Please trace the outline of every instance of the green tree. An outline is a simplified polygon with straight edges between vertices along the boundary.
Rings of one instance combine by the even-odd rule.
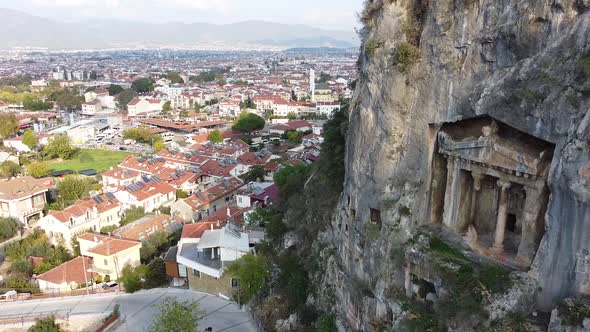
[[[9,178],[13,177],[20,173],[22,169],[19,165],[11,161],[7,160],[0,165],[0,171],[4,177]]]
[[[121,221],[119,225],[123,226],[139,219],[145,216],[146,214],[144,208],[141,206],[132,206],[132,207],[124,211],[124,216]]]
[[[81,96],[73,90],[65,89],[61,89],[54,92],[50,95],[50,99],[54,101],[60,108],[69,110],[80,109],[81,105],[85,98]]]
[[[181,76],[177,73],[173,72],[171,72],[166,75],[166,78],[171,81],[172,84],[180,84],[184,83],[184,81]]]
[[[301,307],[306,302],[309,280],[308,282],[307,273],[297,256],[291,255],[284,255],[279,258],[278,263],[280,270],[278,281],[278,285],[281,289],[281,292],[285,294],[292,309],[294,310]]]
[[[241,303],[246,303],[263,288],[269,274],[269,267],[266,258],[262,256],[256,256],[252,254],[248,254],[243,256],[229,266],[227,271],[229,275],[237,279],[239,283],[239,294],[235,294]]]
[[[100,233],[103,234],[107,234],[111,233],[117,229],[118,228],[120,228],[116,225],[108,225],[110,226],[105,226],[100,229]]]
[[[7,138],[13,135],[17,132],[19,128],[19,124],[15,115],[16,114],[10,113],[0,113],[0,134],[1,138]]]
[[[232,127],[233,130],[237,130],[242,132],[251,133],[251,132],[263,129],[265,125],[265,120],[259,116],[255,114],[251,113],[242,112],[237,120]]]
[[[121,87],[121,86],[113,84],[111,84],[107,89],[109,93],[110,96],[115,96],[125,90]]]
[[[124,90],[118,94],[117,95],[115,99],[119,109],[127,110],[127,105],[138,95],[136,91],[132,89],[127,89],[125,90]]]
[[[317,322],[317,328],[318,332],[337,332],[337,327],[335,321],[335,316],[333,315],[321,315]]]
[[[189,194],[185,191],[181,189],[177,189],[176,191],[176,195],[177,199],[184,199],[189,197]]]
[[[166,148],[164,141],[161,137],[159,137],[153,141],[152,146],[153,147],[155,151],[160,151]]]
[[[216,129],[208,133],[208,140],[212,142],[213,143],[220,143],[223,141],[223,137],[221,133],[218,129]]]
[[[155,317],[153,322],[147,331],[154,332],[174,332],[197,331],[199,327],[199,322],[205,317],[205,312],[200,310],[198,302],[194,301],[188,301],[180,302],[171,297],[166,297],[158,306],[159,313]]]
[[[149,144],[153,143],[156,139],[156,135],[146,126],[140,126],[133,128],[129,128],[123,131],[123,137],[126,139],[131,139],[135,140],[140,143]]]
[[[143,262],[148,262],[160,252],[164,251],[168,249],[169,239],[169,234],[164,231],[158,231],[146,238],[142,243],[140,250],[140,257]]]
[[[89,189],[89,183],[83,178],[77,175],[67,175],[61,180],[57,183],[57,189],[58,193],[65,201],[72,202],[81,198],[88,195]]]
[[[0,218],[0,241],[3,241],[10,238],[14,237],[17,233],[19,227],[19,223],[16,219],[12,218]]]
[[[195,103],[194,107],[194,111],[197,113],[200,113],[201,109],[201,105],[199,103]]]
[[[346,145],[346,135],[348,128],[348,105],[344,105],[340,111],[334,112],[330,120],[325,123],[323,128],[324,134],[324,140],[321,146],[320,158],[316,164],[317,168],[323,183],[340,194],[344,182],[345,170],[344,162]]]
[[[288,198],[292,194],[302,190],[305,182],[307,179],[311,171],[311,168],[304,164],[300,164],[296,165],[287,165],[283,166],[280,170],[275,173],[274,177],[274,181],[279,187],[281,191],[283,198]]]
[[[249,182],[254,182],[259,181],[259,180],[264,178],[265,175],[264,166],[260,165],[254,165],[254,166],[250,168],[249,172],[246,173],[240,176],[244,182],[248,183]]]
[[[144,285],[147,289],[159,287],[168,284],[168,279],[165,268],[165,264],[162,258],[157,257],[149,263],[145,279],[145,283]]]
[[[43,154],[50,158],[59,158],[65,160],[73,159],[71,158],[77,153],[77,149],[71,145],[70,138],[66,135],[56,135],[49,142],[43,149]]]
[[[135,90],[138,93],[145,93],[150,92],[154,90],[154,86],[152,80],[151,80],[147,78],[141,78],[132,82],[131,89]]]
[[[125,288],[125,292],[129,293],[133,293],[140,290],[142,287],[141,278],[145,277],[142,275],[141,270],[137,268],[133,268],[130,264],[126,264],[121,271],[121,274],[118,281],[123,284]]]
[[[171,111],[172,110],[171,103],[172,102],[168,101],[162,106],[162,111],[166,113]]]
[[[291,93],[291,100],[296,102],[297,101],[298,101],[297,95],[296,95],[294,90],[292,90]]]
[[[293,120],[297,118],[297,116],[295,112],[290,112],[287,114],[287,118],[290,120]]]
[[[35,324],[29,328],[28,332],[58,332],[62,331],[61,327],[55,321],[55,317],[53,316],[47,316],[49,317],[41,318],[36,318],[35,320]]]
[[[292,130],[287,132],[287,139],[290,143],[297,144],[301,143],[303,135],[304,134],[296,130]]]
[[[34,163],[30,163],[27,167],[28,174],[36,178],[40,178],[45,177],[50,174],[49,173],[49,169],[47,163],[43,162],[32,162]]]
[[[29,147],[29,148],[33,150],[37,147],[38,143],[38,140],[33,130],[26,130],[22,137],[22,143]]]

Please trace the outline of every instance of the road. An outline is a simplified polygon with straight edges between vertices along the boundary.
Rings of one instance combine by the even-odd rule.
[[[208,327],[212,327],[214,332],[255,332],[256,330],[247,312],[243,311],[234,303],[212,295],[187,290],[175,289],[153,289],[146,291],[142,291],[132,294],[116,293],[82,296],[55,298],[17,302],[8,302],[0,304],[0,318],[3,316],[29,314],[52,311],[71,310],[70,315],[97,314],[111,312],[114,305],[119,303],[121,313],[126,322],[116,330],[123,332],[132,331],[146,331],[157,311],[157,305],[169,295],[180,301],[189,300],[195,300],[199,302],[200,309],[206,311],[206,316],[200,323],[199,330]]]

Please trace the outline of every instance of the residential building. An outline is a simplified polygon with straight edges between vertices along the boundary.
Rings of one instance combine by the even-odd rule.
[[[94,100],[82,103],[82,114],[85,115],[90,115],[88,116],[94,115],[102,111],[102,105],[100,101],[96,99]]]
[[[93,265],[93,257],[79,256],[58,266],[36,277],[41,292],[46,293],[57,293],[71,291],[91,284],[94,279],[98,274],[94,272],[90,272]]]
[[[99,274],[104,277],[108,276],[111,280],[115,280],[119,278],[122,269],[127,265],[134,267],[140,265],[140,249],[142,245],[140,241],[135,241],[127,239],[122,239],[111,236],[104,235],[96,233],[84,233],[77,237],[80,247],[80,252],[82,256],[87,256],[92,258],[92,264],[89,268],[94,272]]]
[[[162,100],[155,99],[139,98],[135,98],[127,105],[128,111],[128,116],[132,117],[139,116],[149,115],[161,112],[164,104]]]
[[[90,230],[96,232],[100,231],[101,228],[113,225],[119,225],[121,219],[122,205],[111,192],[103,195],[82,198],[70,206],[61,211],[50,210],[47,215],[38,222],[38,227],[44,230],[51,242],[57,244],[61,242],[68,248],[72,250],[71,242],[72,236],[86,232]]]
[[[157,232],[164,232],[171,233],[183,227],[182,224],[176,221],[168,215],[164,214],[159,214],[157,215],[151,215],[145,216],[135,221],[113,231],[112,235],[118,237],[138,241],[142,241],[146,239],[151,235]]]
[[[341,106],[339,102],[325,102],[323,103],[319,102],[317,103],[316,104],[316,110],[317,114],[319,114],[324,115],[329,117],[335,112],[340,110]]]
[[[104,172],[101,174],[102,180],[102,187],[103,191],[108,192],[115,192],[121,187],[129,186],[135,182],[140,181],[142,174],[137,171],[129,169],[120,168],[116,168]]]
[[[206,189],[195,193],[186,199],[177,201],[171,205],[171,215],[185,221],[198,221],[210,215],[220,209],[231,204],[234,200],[235,195],[238,189],[245,185],[239,178],[229,177],[223,179],[221,182],[213,183]]]
[[[16,136],[18,137],[4,139],[3,143],[4,143],[5,148],[6,147],[12,148],[19,152],[30,152],[31,148],[23,143],[22,140],[22,136]],[[43,135],[36,135],[38,142],[38,146],[44,146],[48,144],[49,140],[49,136]]]
[[[26,176],[5,181],[0,181],[0,216],[5,217],[11,217],[20,221],[23,225],[28,226],[35,220],[41,218],[43,209],[47,201],[47,197],[48,193],[53,186],[53,179],[36,179],[30,176]]]
[[[277,185],[271,182],[250,182],[246,186],[239,190],[236,196],[236,200],[238,208],[248,208],[265,207],[277,201],[279,196],[279,189]]]
[[[71,128],[67,131],[67,134],[73,144],[78,145],[84,144],[94,139],[97,133],[97,128],[93,125],[83,125]]]
[[[138,181],[128,186],[122,188],[115,192],[114,195],[121,203],[124,210],[134,207],[143,207],[145,212],[152,212],[161,207],[170,206],[176,199],[176,192],[175,188],[156,177],[142,177],[142,181]]]
[[[214,223],[209,223],[210,229],[203,230],[200,237],[194,237],[182,239],[178,246],[176,260],[179,265],[187,268],[188,284],[191,289],[202,291],[215,294],[220,294],[229,297],[233,288],[237,288],[237,281],[224,274],[225,269],[228,264],[238,259],[251,251],[249,243],[248,233],[242,232],[237,225],[230,223],[227,224],[220,229],[215,229]]]
[[[219,103],[219,114],[222,116],[226,116],[235,117],[239,115],[241,111],[240,104],[240,102],[235,100],[228,100]]]

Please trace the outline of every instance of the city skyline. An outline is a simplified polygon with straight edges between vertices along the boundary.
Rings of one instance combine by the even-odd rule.
[[[17,3],[9,0],[0,0],[0,8],[6,8],[20,11],[37,16],[64,22],[70,21],[79,22],[90,19],[109,19],[146,22],[176,22],[191,23],[202,22],[218,24],[226,24],[252,20],[296,24],[303,24],[324,29],[337,30],[352,30],[359,24],[356,16],[362,4],[362,0],[346,1],[328,0],[319,2],[308,0],[302,0],[295,3],[291,2],[279,2],[268,0],[257,0],[254,7],[252,1],[236,0],[97,0],[24,0]]]

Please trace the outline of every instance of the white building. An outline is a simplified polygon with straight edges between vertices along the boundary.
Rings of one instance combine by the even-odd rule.
[[[137,116],[153,114],[161,112],[164,104],[163,100],[140,98],[134,98],[128,105],[128,116]]]
[[[336,102],[323,102],[325,103],[318,102],[316,105],[316,110],[318,114],[324,115],[329,117],[330,116],[335,112],[340,110],[341,106],[340,103]]]
[[[62,211],[56,211],[50,210],[47,215],[39,221],[38,227],[44,230],[51,242],[57,244],[61,242],[70,249],[72,249],[71,242],[72,236],[81,234],[90,230],[97,232],[102,228],[106,226],[119,225],[121,218],[121,204],[114,196],[110,194],[83,198],[77,201],[72,205],[66,208]]]

